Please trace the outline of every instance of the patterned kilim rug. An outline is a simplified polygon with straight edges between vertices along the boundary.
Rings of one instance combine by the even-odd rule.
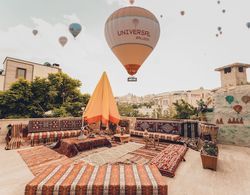
[[[132,137],[132,139],[131,141],[142,144],[144,146],[134,151],[130,152],[121,158],[117,160],[117,163],[122,163],[129,164],[133,163],[140,164],[146,164],[150,162],[151,160],[169,145],[169,143],[160,142],[158,146],[156,143],[156,148],[153,147],[153,145],[149,145],[148,148],[145,148],[145,143],[143,139],[142,138]]]
[[[116,162],[123,156],[140,148],[144,146],[143,144],[132,142],[130,142],[128,143],[114,147],[108,149],[97,153],[91,154],[81,159],[82,160],[87,163],[89,163],[95,165],[102,165],[108,163],[112,163]]]
[[[62,164],[62,165],[66,164],[70,164],[74,162],[73,161],[67,157],[56,152],[44,146],[38,146],[18,151],[21,156],[31,171],[35,176],[42,172],[44,169],[48,167],[48,165],[54,164],[57,165]]]

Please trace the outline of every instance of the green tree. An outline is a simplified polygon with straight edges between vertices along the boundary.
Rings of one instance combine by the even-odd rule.
[[[180,101],[176,101],[176,102],[172,104],[175,106],[176,114],[174,118],[183,119],[190,119],[191,116],[196,114],[196,110],[193,106],[186,102],[182,99]]]
[[[62,106],[59,108],[55,108],[51,111],[53,111],[53,116],[56,117],[65,117],[69,116],[69,113],[67,113],[66,108]]]
[[[9,115],[13,117],[19,118],[23,116],[28,117],[29,117],[29,114],[30,100],[32,96],[31,87],[29,82],[23,79],[21,79],[17,82],[13,83],[9,90],[5,92],[1,93],[0,102],[1,118],[8,117]]]
[[[133,105],[124,103],[120,103],[119,105],[118,103],[118,109],[121,116],[135,117],[139,117],[140,115],[139,116],[139,111],[133,108]]]
[[[32,94],[30,110],[32,118],[33,117],[42,117],[46,111],[50,110],[53,108],[53,104],[50,103],[54,101],[53,100],[54,96],[53,93],[50,93],[50,84],[48,80],[44,78],[43,79],[39,78],[36,78],[35,80],[31,82],[31,90]]]
[[[158,105],[158,107],[157,108],[153,110],[153,117],[159,119],[163,117],[162,111],[162,107]]]
[[[81,82],[68,76],[67,74],[60,72],[61,73],[53,74],[49,74],[48,78],[50,94],[53,98],[53,105],[58,108],[64,103],[69,101],[73,99],[79,99],[80,90],[79,89],[81,86]]]
[[[86,107],[86,105],[90,97],[88,94],[81,94],[80,90],[81,82],[68,76],[67,74],[63,73],[59,73],[55,74],[49,74],[47,79],[36,78],[33,82],[29,82],[23,79],[18,80],[17,82],[13,83],[9,90],[0,93],[0,118],[27,117],[43,117],[46,112],[51,110],[54,116],[81,116],[82,112],[82,107]]]

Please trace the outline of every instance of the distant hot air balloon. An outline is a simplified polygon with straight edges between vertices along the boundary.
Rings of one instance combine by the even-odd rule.
[[[161,18],[163,18],[163,15],[160,15]]]
[[[134,4],[135,0],[129,0],[129,2],[132,6]]]
[[[240,105],[236,105],[232,107],[234,108],[233,109],[239,114],[242,110],[242,106]]]
[[[62,35],[59,39],[59,43],[64,47],[68,40],[67,37],[63,36]]]
[[[221,31],[222,28],[220,27],[216,28],[219,30],[217,31]]]
[[[223,8],[222,13],[225,13],[227,11],[224,9]]]
[[[220,4],[220,1],[217,1],[217,4]]]
[[[82,28],[80,24],[76,23],[72,23],[71,25],[70,23],[69,30],[74,37],[74,38],[77,37],[80,32],[81,32]]]
[[[34,29],[32,32],[35,37],[38,33],[38,30]]]
[[[216,34],[216,38],[217,37],[220,35]]]
[[[249,29],[250,27],[250,22],[247,22],[246,25]]]
[[[222,34],[222,31],[220,31],[220,34]]]
[[[143,8],[130,6],[122,8],[114,12],[107,20],[105,26],[105,34],[106,40],[109,46],[113,52],[117,57],[126,69],[129,75],[134,76],[140,67],[153,50],[157,43],[159,38],[160,32],[160,26],[158,21],[156,17],[149,11]],[[134,77],[130,77],[129,79],[133,80]]]
[[[181,11],[180,13],[183,17],[185,15],[185,11]]]

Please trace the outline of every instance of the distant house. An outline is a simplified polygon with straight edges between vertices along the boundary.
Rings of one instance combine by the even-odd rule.
[[[17,81],[19,78],[23,78],[29,81],[33,81],[36,77],[45,78],[47,78],[49,73],[56,73],[61,72],[61,69],[60,69],[58,64],[56,64],[50,65],[49,63],[41,64],[24,60],[14,58],[10,57],[6,57],[3,63],[3,70],[0,70],[0,91],[4,91],[8,89],[10,89],[9,88],[13,82]]]
[[[202,99],[206,102],[211,99],[212,99],[212,94],[211,90],[205,89],[202,86],[201,88],[193,90],[178,91],[168,92],[161,93],[156,95],[153,99],[156,105],[160,106],[162,109],[162,111],[163,113],[169,110],[173,105],[176,101],[180,101],[181,99],[193,106],[196,107],[198,106],[196,102]],[[209,106],[209,107],[213,107],[213,105],[212,100]]]

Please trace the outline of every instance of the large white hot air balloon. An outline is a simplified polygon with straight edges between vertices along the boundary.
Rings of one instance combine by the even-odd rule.
[[[106,40],[109,46],[113,52],[117,57],[126,69],[129,75],[134,76],[140,67],[153,50],[158,42],[160,33],[160,26],[158,21],[156,17],[149,11],[143,8],[131,6],[120,9],[114,12],[107,20],[105,26],[105,34]],[[127,80],[136,80],[136,77],[131,77]]]

